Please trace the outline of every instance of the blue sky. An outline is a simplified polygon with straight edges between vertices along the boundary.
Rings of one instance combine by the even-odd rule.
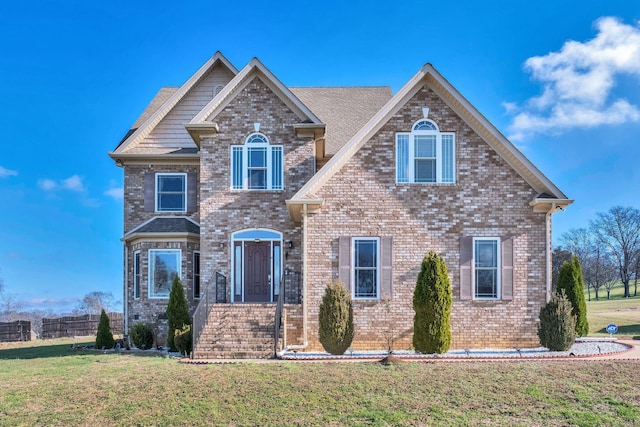
[[[179,86],[219,49],[239,69],[255,55],[288,86],[390,85],[395,92],[428,61],[432,64],[576,203],[554,217],[555,239],[572,227],[586,226],[595,214],[616,205],[640,207],[640,174],[636,165],[640,152],[640,3],[630,0],[435,2],[429,1],[217,2],[213,1],[153,2],[122,1],[102,2],[37,0],[30,2],[6,2],[0,8],[0,270],[7,294],[24,301],[26,308],[48,308],[61,312],[72,310],[80,297],[94,290],[109,292],[122,299],[122,172],[107,156],[161,86]]]

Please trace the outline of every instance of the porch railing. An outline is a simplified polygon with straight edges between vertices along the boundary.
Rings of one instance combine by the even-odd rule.
[[[216,272],[211,277],[204,288],[199,302],[193,314],[193,327],[192,331],[193,335],[193,349],[195,350],[200,339],[201,334],[206,324],[211,306],[215,303],[226,303],[226,296],[227,280],[225,276],[218,272]],[[211,290],[213,281],[215,288]]]
[[[278,351],[279,337],[281,329],[282,318],[282,314],[284,302],[284,290],[282,280],[281,281],[280,290],[277,301],[275,313],[274,330],[274,358],[276,358]]]

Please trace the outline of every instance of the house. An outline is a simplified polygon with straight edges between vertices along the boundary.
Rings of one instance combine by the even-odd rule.
[[[372,349],[412,347],[412,297],[422,258],[431,249],[445,257],[453,292],[451,323],[453,348],[536,347],[538,312],[550,295],[551,215],[572,202],[450,84],[431,64],[424,65],[394,96],[389,87],[287,87],[255,57],[240,71],[218,52],[180,87],[161,89],[110,156],[124,171],[124,295],[126,330],[137,321],[151,322],[158,330],[160,344],[166,337],[166,308],[172,278],[176,273],[182,280],[194,318],[195,358],[256,357],[272,355],[277,302],[282,302],[280,344],[300,351],[321,349],[318,339],[318,311],[328,281],[337,278],[347,286],[353,296],[355,331],[353,349]]]

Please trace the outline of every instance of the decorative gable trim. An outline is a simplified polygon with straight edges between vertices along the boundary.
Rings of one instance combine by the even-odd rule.
[[[239,71],[218,51],[202,66],[153,114],[118,146],[114,152],[109,155],[118,154],[124,151],[130,146],[136,144],[151,133],[151,132],[160,122],[185,96],[207,73],[210,70],[219,64],[225,67],[235,76]]]
[[[432,89],[451,108],[524,179],[536,192],[549,194],[560,205],[565,206],[573,202],[538,169],[467,100],[430,64],[425,64],[419,72],[415,75],[376,113],[324,167],[294,195],[288,204],[290,209],[295,206],[301,206],[301,202],[309,198],[318,199],[314,196],[388,121],[403,106],[422,88],[426,85]],[[292,218],[300,216],[296,213],[292,212]]]

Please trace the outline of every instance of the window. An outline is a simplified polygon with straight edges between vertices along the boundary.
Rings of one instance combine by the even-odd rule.
[[[429,120],[421,120],[413,125],[411,133],[396,133],[396,182],[401,183],[455,183],[455,134],[440,132],[436,124]]]
[[[231,146],[231,185],[233,190],[279,190],[283,189],[283,146],[270,145],[268,138],[263,133],[252,133],[245,141],[244,145]]]
[[[359,299],[377,299],[379,294],[379,238],[352,238],[353,270],[353,297]]]
[[[156,212],[186,212],[186,207],[187,181],[185,173],[165,173],[161,174],[156,174]]]
[[[201,297],[200,288],[200,252],[194,252],[193,257],[193,295],[194,299],[198,299]]]
[[[168,298],[171,288],[172,282],[175,276],[181,277],[181,250],[157,250],[151,249],[149,252],[149,298]]]
[[[474,295],[475,299],[499,299],[500,291],[500,261],[500,239],[496,238],[473,238]]]
[[[140,251],[136,251],[134,252],[133,275],[133,295],[134,299],[140,299]]]

